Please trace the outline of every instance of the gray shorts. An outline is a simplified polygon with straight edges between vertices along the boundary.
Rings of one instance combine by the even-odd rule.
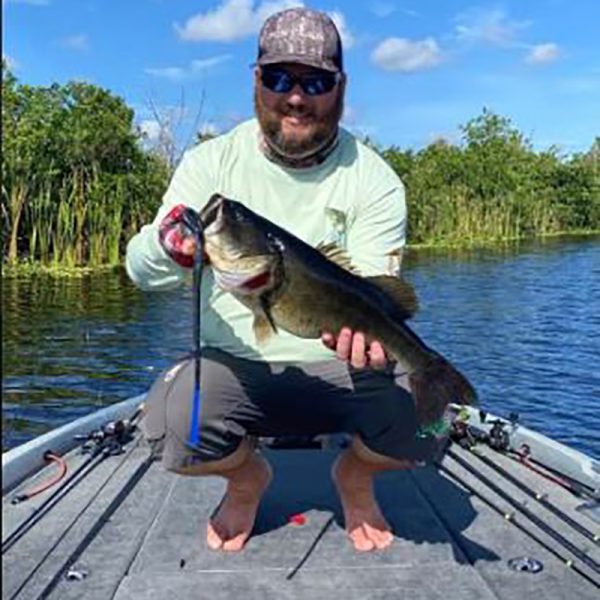
[[[190,445],[189,441],[194,381],[194,358],[187,357],[162,373],[149,390],[142,428],[147,439],[158,447],[165,467],[170,470],[224,458],[234,452],[245,436],[267,437],[310,436],[340,433],[357,434],[369,449],[384,456],[426,463],[439,457],[447,444],[447,427],[443,424],[425,431],[418,426],[413,398],[408,388],[407,375],[400,365],[391,366],[386,370],[354,369],[338,359],[307,363],[268,363],[238,358],[214,348],[204,348],[201,361],[201,402],[198,445]]]

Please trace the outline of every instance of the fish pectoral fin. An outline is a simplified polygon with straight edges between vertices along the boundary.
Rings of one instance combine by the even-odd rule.
[[[277,332],[276,328],[274,328],[272,323],[264,313],[255,314],[253,325],[253,329],[256,340],[259,345],[263,345],[266,344],[273,334]]]
[[[405,319],[411,318],[417,311],[419,307],[417,297],[413,287],[406,281],[398,277],[386,275],[381,275],[377,276],[372,276],[365,278],[383,290],[395,300]]]
[[[277,327],[270,312],[270,307],[267,299],[263,296],[260,297],[260,309],[254,313],[254,319],[253,328],[256,339],[259,345],[264,345],[274,333],[278,333]]]
[[[360,274],[358,269],[352,264],[351,260],[346,251],[335,243],[330,243],[322,242],[317,245],[316,249],[329,260],[348,271],[358,275]]]

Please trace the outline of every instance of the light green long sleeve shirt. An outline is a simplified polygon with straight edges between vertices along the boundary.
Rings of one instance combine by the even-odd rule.
[[[268,160],[259,148],[259,125],[254,119],[241,124],[228,133],[199,145],[186,152],[172,179],[156,218],[131,239],[127,247],[126,268],[131,280],[142,289],[153,290],[172,289],[189,280],[190,270],[181,267],[171,260],[159,243],[158,228],[163,217],[177,204],[184,204],[199,211],[214,192],[235,199],[313,246],[323,242],[336,242],[346,250],[355,265],[363,275],[399,273],[401,251],[405,242],[406,210],[404,188],[399,178],[383,159],[345,130],[341,129],[338,146],[321,165],[304,169],[287,169]],[[304,340],[282,330],[262,347],[256,343],[252,329],[253,317],[251,312],[231,295],[216,288],[210,268],[203,273],[201,295],[202,325],[202,344],[217,347],[239,357],[274,362],[301,362],[331,358],[334,354],[318,340]]]

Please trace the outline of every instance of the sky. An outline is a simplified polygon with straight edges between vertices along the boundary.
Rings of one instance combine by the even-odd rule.
[[[124,99],[135,111],[136,121],[151,142],[160,129],[158,123],[168,124],[183,145],[194,139],[196,130],[220,133],[253,116],[252,65],[256,58],[258,30],[267,15],[300,4],[329,13],[341,31],[348,82],[343,125],[360,136],[367,136],[381,146],[419,149],[440,138],[459,143],[461,125],[481,114],[484,107],[508,118],[540,150],[555,146],[564,154],[586,151],[600,131],[600,0],[539,0],[495,2],[460,0],[370,0],[351,2],[342,0],[302,2],[280,0],[3,0],[2,54],[21,83],[40,86],[80,79],[107,89]]]

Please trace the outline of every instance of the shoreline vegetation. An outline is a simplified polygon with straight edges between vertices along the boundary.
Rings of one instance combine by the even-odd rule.
[[[3,276],[47,273],[58,276],[81,276],[94,271],[122,267],[127,241],[145,224],[153,219],[176,163],[172,134],[167,123],[161,123],[159,139],[153,144],[134,123],[134,113],[122,99],[97,86],[79,82],[44,87],[21,84],[2,61],[2,182]],[[457,143],[439,139],[419,150],[380,147],[368,139],[364,140],[388,162],[405,184],[409,218],[407,240],[409,249],[464,249],[567,235],[600,234],[600,136],[595,136],[587,152],[564,156],[557,147],[535,151],[530,141],[507,118],[485,110],[460,128],[461,138]],[[195,142],[202,143],[212,136],[198,135]]]

